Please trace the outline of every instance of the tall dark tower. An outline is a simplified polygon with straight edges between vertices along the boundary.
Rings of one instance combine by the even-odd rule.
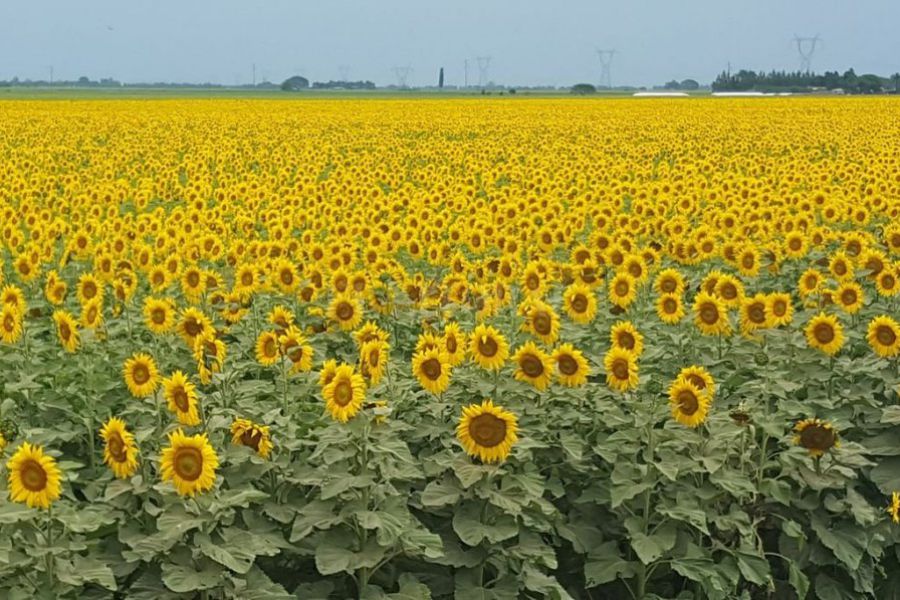
[[[439,73],[439,77],[438,86],[441,90],[444,86],[444,69],[445,68],[441,67]]]

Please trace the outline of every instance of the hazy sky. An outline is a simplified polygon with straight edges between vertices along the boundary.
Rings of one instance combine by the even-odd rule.
[[[691,77],[707,83],[730,62],[733,68],[798,68],[799,62],[792,37],[819,34],[823,41],[813,60],[814,70],[856,68],[857,73],[874,72],[886,75],[900,70],[900,0],[559,0],[540,2],[529,0],[372,0],[0,0],[0,78],[47,78],[52,64],[56,79],[113,77],[123,81],[207,81],[229,84],[250,82],[254,62],[258,78],[280,81],[296,71],[314,80],[339,79],[342,65],[348,66],[350,79],[370,79],[381,85],[395,81],[391,67],[411,65],[410,84],[435,83],[439,66],[445,66],[447,84],[463,83],[465,57],[492,56],[489,78],[501,84],[566,84],[600,78],[596,47],[618,49],[612,68],[613,84],[652,84]],[[478,71],[471,60],[469,83],[477,83]]]

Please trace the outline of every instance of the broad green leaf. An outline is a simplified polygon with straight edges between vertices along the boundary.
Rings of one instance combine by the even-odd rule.
[[[168,589],[174,592],[183,593],[193,592],[218,587],[221,583],[223,573],[221,567],[215,566],[215,563],[210,563],[198,571],[188,567],[164,562],[162,566],[162,580]]]
[[[421,496],[423,506],[438,507],[456,503],[460,497],[461,491],[459,487],[450,482],[440,481],[432,481],[424,489]]]
[[[763,557],[745,552],[737,551],[735,555],[737,559],[737,563],[741,573],[748,581],[761,586],[768,583],[770,576],[770,566],[767,560]]]

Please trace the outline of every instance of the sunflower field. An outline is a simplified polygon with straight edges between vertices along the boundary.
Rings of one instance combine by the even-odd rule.
[[[900,119],[900,101],[885,97],[661,100],[540,98],[9,100],[0,105],[0,598],[397,599],[900,598]]]

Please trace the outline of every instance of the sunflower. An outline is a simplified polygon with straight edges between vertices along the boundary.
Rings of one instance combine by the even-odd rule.
[[[632,276],[625,272],[618,272],[609,284],[608,294],[610,302],[615,306],[622,309],[627,309],[629,305],[633,302],[636,296],[636,282]]]
[[[667,324],[676,324],[681,321],[685,314],[684,308],[680,294],[671,293],[660,295],[656,302],[656,311],[657,315],[661,321]]]
[[[125,381],[130,392],[136,397],[141,398],[149,396],[155,391],[159,384],[159,377],[156,363],[150,355],[143,353],[136,353],[124,363],[123,372]]]
[[[576,323],[583,324],[587,324],[593,320],[597,311],[597,300],[592,289],[586,285],[581,283],[574,283],[567,287],[563,295],[563,304],[566,312],[570,319]]]
[[[708,395],[711,399],[715,392],[715,383],[713,377],[703,366],[693,365],[680,370],[676,379],[686,381],[692,384],[702,393]]]
[[[21,314],[10,304],[4,304],[0,309],[0,340],[8,344],[15,344],[23,336],[23,323]]]
[[[445,325],[442,340],[442,345],[447,357],[448,364],[452,366],[456,366],[460,364],[465,360],[466,352],[465,336],[462,332],[458,323],[454,322],[450,322]]]
[[[434,394],[441,394],[449,386],[452,367],[448,363],[446,354],[439,348],[416,351],[412,359],[412,371],[422,387]]]
[[[895,491],[892,493],[891,504],[887,507],[887,511],[891,516],[893,523],[900,524],[900,492]]]
[[[323,388],[327,386],[333,380],[338,368],[338,362],[334,359],[328,359],[323,365],[319,374],[319,386]]]
[[[741,302],[740,319],[741,332],[748,335],[760,329],[766,328],[771,320],[767,312],[767,300],[765,294],[757,293],[751,298],[746,298]]]
[[[190,307],[183,311],[181,318],[177,326],[178,332],[182,337],[190,349],[194,349],[197,338],[213,328],[212,322],[203,312],[196,308]]]
[[[829,450],[840,445],[838,434],[830,423],[816,418],[801,420],[794,426],[794,443],[806,449],[811,457],[820,457]]]
[[[543,391],[549,386],[553,371],[553,363],[551,357],[544,352],[533,343],[529,341],[522,345],[515,353],[511,359],[518,365],[513,377],[517,380],[530,383],[539,391]]]
[[[815,269],[807,269],[800,277],[798,284],[798,289],[800,296],[804,298],[819,292],[824,282],[824,278],[821,272]]]
[[[676,294],[681,295],[685,287],[685,283],[683,275],[675,269],[668,268],[659,272],[654,281],[654,287],[660,295],[669,294]]]
[[[198,493],[210,490],[215,482],[219,460],[205,433],[187,436],[179,429],[169,434],[169,446],[162,450],[161,459],[161,477],[163,481],[173,481],[176,491],[182,496],[193,496]]]
[[[740,306],[744,298],[745,292],[743,285],[737,278],[727,274],[722,274],[718,279],[713,293],[721,299],[726,308],[732,308]]]
[[[305,372],[311,371],[312,367],[313,357],[314,351],[312,346],[308,344],[306,338],[297,327],[290,325],[283,334],[279,337],[279,341],[282,354],[288,358],[291,362],[290,373]]]
[[[829,262],[829,270],[835,279],[840,282],[851,280],[854,278],[854,268],[853,263],[843,251],[837,251],[832,257]]]
[[[213,374],[222,372],[227,351],[227,347],[222,339],[220,339],[215,330],[210,328],[196,338],[194,343],[193,354],[196,361],[201,384],[206,385],[211,383]]]
[[[179,423],[188,426],[195,426],[201,423],[198,411],[198,397],[195,386],[182,371],[176,371],[163,381],[164,396],[166,400],[168,409],[175,414]]]
[[[900,293],[900,279],[897,278],[900,273],[896,268],[893,270],[886,268],[877,275],[875,282],[876,289],[878,294],[885,297],[892,297]]]
[[[610,333],[610,341],[612,346],[626,350],[632,353],[639,358],[643,352],[644,348],[643,336],[637,330],[634,326],[631,321],[621,321],[612,326]]]
[[[570,387],[575,387],[583,385],[587,380],[590,370],[587,360],[580,350],[574,348],[571,344],[566,343],[560,345],[552,355],[552,360],[556,363],[558,378],[563,385]]]
[[[822,312],[811,318],[805,329],[805,335],[809,346],[816,348],[831,356],[837,353],[843,344],[844,340],[843,330],[842,326],[836,317]]]
[[[787,293],[776,292],[769,294],[766,298],[766,314],[768,315],[770,327],[776,327],[791,324],[793,317],[793,305],[791,295]]]
[[[502,462],[509,456],[512,446],[517,440],[517,418],[513,413],[493,404],[491,400],[484,400],[481,405],[471,404],[463,409],[462,416],[457,427],[457,437],[464,449],[470,456],[479,458],[484,463]]]
[[[268,322],[276,327],[279,336],[281,336],[295,323],[295,317],[292,311],[284,306],[278,305],[271,310],[267,317]]]
[[[365,381],[361,375],[355,372],[351,365],[344,364],[337,366],[331,381],[323,389],[323,393],[326,403],[326,407],[334,420],[344,423],[357,414],[362,406],[366,391]]]
[[[145,325],[151,332],[158,335],[171,331],[175,323],[175,308],[171,300],[164,298],[147,297],[144,302],[143,311]]]
[[[236,418],[231,425],[232,443],[250,448],[256,452],[261,458],[268,458],[273,447],[270,437],[270,430],[268,426],[258,425],[247,419],[240,418]]]
[[[480,324],[475,327],[470,337],[470,346],[469,350],[475,362],[484,369],[498,371],[506,361],[509,355],[509,348],[506,339],[492,326]]]
[[[848,314],[855,314],[860,310],[865,300],[863,291],[860,285],[854,281],[849,281],[841,284],[833,294],[837,304]]]
[[[361,327],[353,332],[353,336],[358,346],[362,347],[367,342],[374,340],[381,340],[387,342],[389,338],[389,334],[378,326],[374,321],[368,321]]]
[[[27,305],[25,296],[21,289],[13,285],[6,285],[0,293],[0,303],[4,306],[8,306],[17,313],[21,315],[24,315]]]
[[[60,485],[61,473],[53,457],[44,454],[42,447],[24,442],[19,447],[7,463],[9,492],[11,501],[23,503],[32,508],[41,508],[48,509],[53,501],[57,500],[60,496]]]
[[[279,338],[277,332],[273,331],[262,331],[258,337],[255,346],[255,352],[256,358],[260,365],[265,366],[271,366],[277,363],[280,356]]]
[[[62,310],[56,310],[53,314],[53,319],[56,325],[57,335],[61,345],[68,353],[74,353],[78,348],[80,342],[77,327],[77,323],[73,315],[66,311]]]
[[[99,329],[103,323],[103,305],[101,299],[94,299],[82,305],[81,317],[80,321],[82,326],[87,329]]]
[[[896,356],[900,353],[900,325],[893,319],[885,315],[875,317],[869,324],[867,332],[867,340],[874,351],[880,356],[886,358]]]
[[[103,299],[104,291],[103,286],[93,274],[85,273],[79,277],[76,288],[76,295],[80,304],[85,305],[93,301]]]
[[[699,292],[695,298],[693,306],[693,310],[695,314],[694,322],[703,334],[708,335],[726,335],[730,333],[731,329],[727,314],[725,307],[719,298],[705,292]]]
[[[388,367],[389,353],[389,346],[387,342],[379,339],[373,339],[363,344],[360,350],[360,362],[362,374],[368,378],[370,386],[377,385],[383,377]]]
[[[101,429],[100,434],[105,444],[103,453],[104,461],[114,473],[115,477],[122,479],[128,478],[135,473],[138,467],[137,457],[139,452],[134,440],[134,435],[127,430],[124,420],[111,416]]]
[[[559,334],[559,317],[550,305],[540,300],[534,299],[530,299],[523,303],[519,308],[519,314],[524,316],[525,320],[521,328],[525,331],[535,336],[546,344],[551,344],[555,342]]]
[[[639,382],[637,358],[632,352],[616,347],[612,347],[606,354],[604,358],[604,363],[607,385],[611,388],[623,392],[628,391],[637,387]]]
[[[362,320],[362,310],[359,302],[356,298],[349,294],[339,294],[334,297],[328,309],[328,317],[339,324],[340,328],[345,331],[349,331],[354,329],[359,325]]]
[[[672,415],[675,420],[686,427],[695,428],[706,420],[710,402],[710,396],[702,391],[690,381],[679,377],[674,381],[669,390],[669,399]]]

